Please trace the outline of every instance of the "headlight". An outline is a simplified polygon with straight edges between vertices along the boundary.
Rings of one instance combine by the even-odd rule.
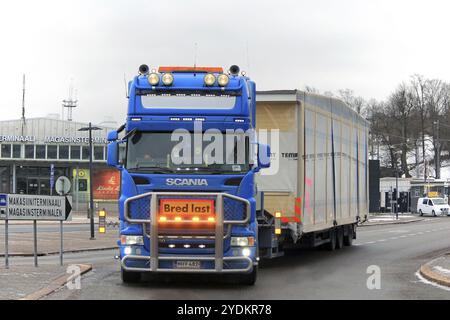
[[[255,242],[254,238],[252,237],[232,237],[231,240],[231,246],[236,247],[246,247],[250,246],[250,247],[254,246]]]
[[[171,86],[173,84],[174,80],[174,78],[172,74],[170,73],[165,73],[162,77],[162,81],[165,86]]]
[[[220,74],[218,78],[218,82],[219,86],[224,87],[228,85],[229,83],[229,79],[228,75],[224,74]]]
[[[159,75],[155,73],[151,73],[148,77],[148,81],[150,85],[155,86],[159,84],[160,79]]]
[[[216,77],[213,74],[209,73],[204,77],[204,82],[206,86],[212,86],[214,85],[216,81]]]
[[[143,236],[134,236],[122,235],[121,238],[121,244],[124,245],[143,245],[144,243]]]

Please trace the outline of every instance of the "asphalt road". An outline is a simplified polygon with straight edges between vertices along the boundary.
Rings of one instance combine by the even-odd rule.
[[[94,267],[93,271],[83,277],[81,290],[72,291],[65,288],[48,297],[48,299],[209,299],[388,299],[450,299],[450,292],[420,281],[416,274],[421,264],[450,249],[450,218],[431,218],[421,222],[399,225],[362,227],[358,229],[358,239],[353,247],[333,252],[316,249],[287,252],[287,256],[262,263],[257,284],[253,288],[225,282],[216,277],[180,277],[165,279],[158,282],[145,281],[136,285],[125,285],[120,282],[119,262],[113,259],[114,251],[87,253],[66,256],[66,262],[92,263]],[[367,285],[368,274],[367,270],[369,266],[379,266],[381,273],[381,290],[368,290]],[[40,263],[52,263],[52,257],[47,257]]]

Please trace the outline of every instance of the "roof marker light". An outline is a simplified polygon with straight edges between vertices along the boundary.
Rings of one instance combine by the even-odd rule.
[[[181,118],[175,117],[170,118],[171,121],[181,121]]]
[[[195,118],[195,121],[198,121],[203,122],[207,120],[204,118]]]
[[[235,119],[235,122],[238,123],[245,123],[245,119]]]
[[[183,118],[183,121],[193,121],[193,118]]]

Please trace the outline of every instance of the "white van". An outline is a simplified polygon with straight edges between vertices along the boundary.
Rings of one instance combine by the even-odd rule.
[[[417,208],[418,213],[422,216],[425,214],[430,214],[433,216],[441,215],[440,216],[446,215],[450,215],[450,207],[446,201],[442,198],[419,198]]]

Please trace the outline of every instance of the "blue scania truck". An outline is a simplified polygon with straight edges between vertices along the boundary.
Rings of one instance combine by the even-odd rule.
[[[230,274],[241,283],[251,285],[255,284],[260,258],[274,258],[282,255],[283,247],[313,246],[326,245],[332,250],[351,244],[356,237],[356,226],[367,211],[367,135],[367,124],[340,102],[326,97],[312,97],[305,93],[295,92],[293,107],[299,109],[285,120],[294,123],[293,130],[275,151],[265,144],[258,142],[256,130],[257,105],[256,84],[234,65],[226,73],[222,68],[190,67],[163,67],[151,71],[147,65],[141,65],[138,76],[128,84],[129,99],[126,123],[116,131],[108,133],[108,164],[121,171],[121,186],[119,202],[120,228],[119,246],[122,282],[138,282],[143,273],[161,274],[168,273],[199,273]],[[260,171],[269,170],[272,161],[286,152],[295,156],[295,168],[289,168],[291,164],[281,166],[260,185],[267,186],[267,210],[264,204],[264,190],[258,190],[257,181]],[[297,184],[287,196],[281,196],[270,189],[284,181],[283,177],[293,178]],[[345,154],[345,141],[342,137],[343,129],[337,133],[336,128],[356,128],[357,138],[348,140],[356,149]],[[330,119],[322,125],[314,125],[311,116],[315,111]],[[277,110],[272,114],[261,115],[269,120],[280,118]],[[323,180],[310,174],[320,169]],[[349,179],[355,182],[353,189],[344,182]],[[321,150],[321,157],[313,155]],[[323,150],[310,145],[323,146]],[[341,191],[348,187],[349,193]],[[317,195],[324,195],[324,200]]]
[[[109,133],[108,164],[121,170],[121,189],[119,202],[120,220],[120,253],[123,282],[138,281],[142,272],[167,273],[223,273],[234,274],[244,283],[253,284],[256,280],[258,261],[257,239],[258,227],[256,216],[255,175],[259,170],[270,166],[270,150],[268,146],[256,145],[252,130],[255,126],[255,83],[245,76],[239,74],[239,68],[235,65],[225,74],[221,68],[187,67],[165,67],[150,71],[147,65],[142,65],[138,76],[129,84],[129,104],[126,124],[116,132]],[[211,142],[217,142],[217,149],[212,152],[209,160],[206,152]],[[118,156],[124,147],[125,157]],[[180,136],[185,138],[180,148]],[[252,159],[257,152],[259,159]],[[123,130],[124,136],[118,139]]]

